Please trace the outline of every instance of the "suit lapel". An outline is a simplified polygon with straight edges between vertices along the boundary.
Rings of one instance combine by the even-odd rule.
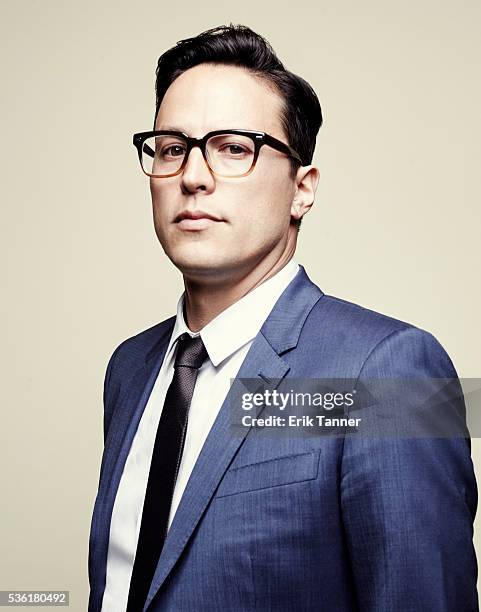
[[[197,460],[176,512],[161,555],[144,608],[146,610],[178,559],[202,516],[231,461],[247,435],[249,428],[243,427],[232,436],[232,410],[233,388],[228,393]],[[323,295],[322,291],[310,281],[301,265],[299,272],[280,297],[249,350],[236,379],[258,379],[260,383],[264,380],[274,379],[278,385],[289,370],[289,366],[279,355],[296,346],[303,325],[308,314],[314,305]]]
[[[94,514],[92,529],[95,535],[94,540],[97,544],[96,555],[102,569],[103,583],[105,582],[110,525],[114,502],[126,460],[141,417],[163,361],[174,325],[175,317],[164,322],[159,332],[160,339],[147,355],[146,361],[134,375],[128,384],[128,391],[119,402],[112,419],[105,444],[105,449],[100,476],[100,484]]]

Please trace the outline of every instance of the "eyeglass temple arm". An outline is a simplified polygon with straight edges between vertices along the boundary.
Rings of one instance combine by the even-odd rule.
[[[302,165],[304,165],[302,160],[298,153],[291,147],[288,145],[287,144],[287,148],[289,152],[290,157],[294,158],[296,160]]]
[[[265,143],[280,151],[285,153],[296,160],[302,165],[304,165],[302,160],[300,156],[291,146],[286,144],[282,142],[277,139],[265,134],[264,137]]]
[[[142,146],[142,148],[143,152],[144,152],[151,157],[154,158],[155,154],[153,150],[149,145],[144,142]]]

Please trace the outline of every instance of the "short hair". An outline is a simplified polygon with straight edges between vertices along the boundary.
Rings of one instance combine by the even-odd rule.
[[[300,155],[303,165],[308,165],[312,162],[317,134],[323,122],[320,103],[312,87],[302,78],[286,69],[266,39],[246,26],[229,24],[229,26],[219,26],[205,31],[194,37],[182,40],[159,57],[156,70],[156,106],[154,124],[162,101],[168,88],[176,78],[189,69],[203,63],[232,65],[243,68],[272,86],[279,95],[283,103],[280,120],[289,144]],[[300,165],[298,161],[291,158],[291,168],[293,178]]]

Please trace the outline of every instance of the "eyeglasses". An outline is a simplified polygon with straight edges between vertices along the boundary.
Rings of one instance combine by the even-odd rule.
[[[302,164],[301,157],[293,148],[277,139],[263,132],[236,129],[211,131],[202,138],[193,138],[182,132],[172,131],[152,131],[133,134],[133,144],[137,149],[142,170],[148,176],[158,178],[172,177],[179,174],[184,170],[191,150],[195,147],[199,147],[210,170],[216,176],[232,178],[238,178],[246,176],[252,172],[256,164],[261,147],[266,145],[283,153]]]

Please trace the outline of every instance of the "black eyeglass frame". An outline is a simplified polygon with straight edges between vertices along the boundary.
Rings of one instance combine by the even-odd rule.
[[[175,176],[182,173],[187,163],[188,158],[191,151],[194,147],[199,147],[206,163],[209,169],[213,175],[228,178],[241,178],[250,174],[255,168],[261,147],[266,145],[285,154],[289,157],[299,162],[302,167],[303,163],[300,155],[290,146],[264,132],[239,129],[230,129],[226,130],[217,130],[209,132],[201,138],[197,138],[191,137],[184,133],[179,131],[161,130],[150,131],[137,133],[133,135],[133,144],[137,148],[140,165],[142,170],[147,176],[155,178],[167,178]],[[240,175],[231,176],[217,173],[211,168],[206,152],[207,141],[212,137],[224,134],[231,134],[245,136],[251,138],[254,144],[254,154],[251,166],[248,171]],[[183,161],[180,167],[176,172],[163,175],[156,175],[146,172],[142,163],[142,151],[144,142],[148,138],[163,135],[181,136],[186,142],[187,146]]]

